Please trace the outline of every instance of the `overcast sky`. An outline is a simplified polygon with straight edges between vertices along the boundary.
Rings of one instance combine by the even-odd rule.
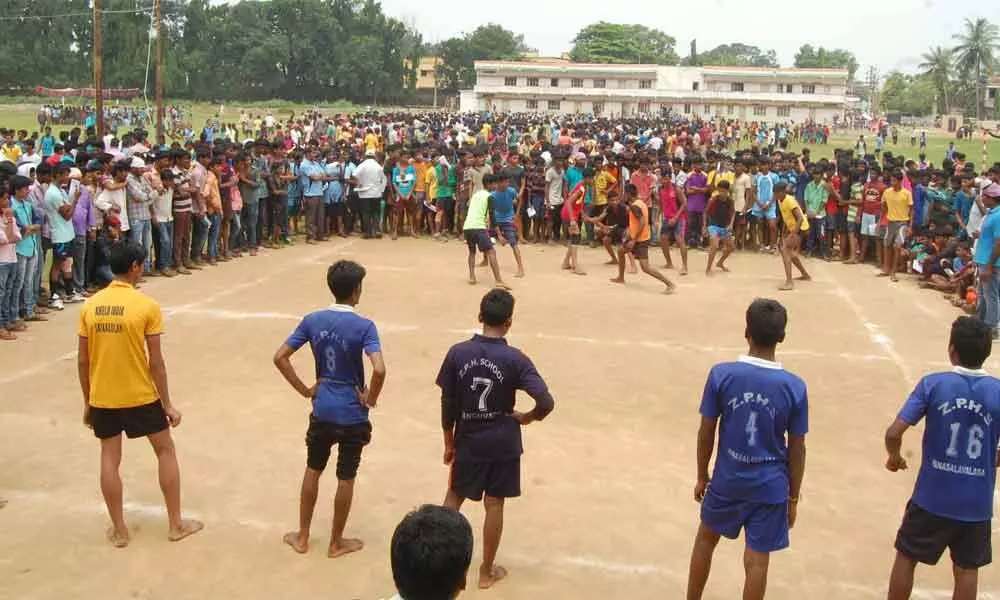
[[[436,0],[428,3],[410,0],[381,0],[385,13],[415,24],[427,41],[436,42],[473,29],[490,20],[524,36],[525,42],[545,55],[557,56],[570,49],[572,37],[585,25],[602,20],[623,23],[639,23],[662,30],[676,38],[678,55],[687,56],[692,37],[696,37],[699,50],[704,52],[722,43],[740,42],[776,50],[781,66],[790,66],[801,43],[852,50],[860,63],[859,76],[873,63],[884,73],[892,69],[915,71],[921,54],[934,45],[950,46],[965,18],[992,17],[997,21],[996,0],[698,0],[683,3],[658,0],[633,0],[627,3],[598,0],[504,0],[486,3],[471,3],[466,0]]]

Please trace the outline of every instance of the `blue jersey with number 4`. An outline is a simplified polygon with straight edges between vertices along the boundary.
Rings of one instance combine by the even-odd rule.
[[[363,355],[380,351],[380,343],[376,327],[372,321],[356,314],[350,306],[334,305],[327,309],[313,312],[306,316],[285,342],[290,347],[296,350],[309,342],[314,356],[316,376],[318,385],[313,401],[313,414],[318,420],[344,425],[362,424],[368,421],[368,407],[361,403],[356,390],[365,387],[365,375]]]
[[[717,457],[710,484],[713,491],[727,499],[769,504],[784,503],[789,496],[786,434],[802,436],[808,432],[808,406],[806,385],[801,378],[785,370],[777,363],[743,355],[738,362],[720,363],[711,369],[706,383],[700,408],[701,416],[720,419]]]
[[[955,367],[953,371],[926,375],[917,385],[898,415],[901,420],[913,426],[926,417],[922,448],[922,461],[912,498],[913,502],[927,511],[939,516],[965,522],[979,522],[991,519],[996,472],[996,457],[1000,432],[997,422],[1000,417],[1000,381],[980,370],[972,370]]]

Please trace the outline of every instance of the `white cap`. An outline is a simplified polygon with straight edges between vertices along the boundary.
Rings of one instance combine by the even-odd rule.
[[[142,169],[146,168],[146,164],[144,160],[138,157],[132,157],[130,164],[131,169]]]

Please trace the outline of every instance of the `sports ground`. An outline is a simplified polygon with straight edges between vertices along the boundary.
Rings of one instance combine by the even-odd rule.
[[[20,343],[0,346],[0,499],[0,599],[125,598],[191,600],[210,598],[314,598],[374,600],[394,595],[387,545],[395,524],[411,507],[444,499],[447,472],[441,461],[440,402],[433,378],[448,347],[474,330],[478,302],[491,278],[484,269],[475,288],[465,283],[465,247],[457,242],[339,240],[318,246],[297,246],[214,268],[183,280],[152,280],[142,289],[160,302],[166,316],[165,352],[172,397],[185,419],[176,431],[186,513],[205,522],[205,531],[176,545],[168,542],[153,454],[142,440],[129,442],[122,468],[132,543],[125,551],[111,548],[103,536],[107,521],[98,486],[99,445],[81,422],[82,403],[74,362],[77,305],[54,317],[57,322],[22,334]],[[525,430],[524,497],[509,503],[499,559],[511,576],[489,591],[468,590],[463,598],[592,600],[681,598],[699,510],[693,499],[698,402],[709,366],[743,352],[744,310],[755,296],[777,297],[790,311],[788,338],[777,356],[809,385],[811,417],[805,480],[791,549],[772,556],[768,598],[883,599],[896,529],[914,480],[920,452],[917,431],[903,442],[911,470],[893,475],[884,469],[883,431],[922,372],[946,368],[947,327],[957,314],[938,294],[875,278],[873,269],[807,261],[815,281],[781,294],[782,267],[778,256],[738,253],[730,260],[731,274],[703,277],[704,253],[691,252],[691,270],[675,296],[664,296],[658,282],[633,274],[625,286],[612,286],[602,252],[582,250],[583,278],[559,271],[562,246],[524,248],[527,278],[515,281],[510,250],[499,249],[500,264],[518,299],[510,340],[531,356],[557,400],[554,414]],[[359,310],[378,324],[388,369],[387,385],[373,415],[374,437],[364,454],[347,534],[366,540],[364,551],[331,561],[325,554],[335,484],[332,471],[324,481],[309,554],[299,557],[280,541],[283,532],[295,529],[308,407],[284,382],[270,362],[274,351],[304,313],[330,304],[324,269],[337,257],[358,260],[369,269]],[[720,545],[705,598],[728,600],[738,597],[743,575],[741,542]],[[916,599],[950,598],[951,573],[946,556],[939,567],[918,569]],[[980,598],[1000,599],[1000,573],[988,567],[980,573]],[[477,532],[482,522],[481,506],[466,509]],[[306,350],[295,357],[302,373],[310,370]],[[1000,356],[985,365],[997,373]]]

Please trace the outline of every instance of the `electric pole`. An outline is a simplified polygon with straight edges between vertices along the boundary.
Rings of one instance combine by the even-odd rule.
[[[164,125],[165,110],[163,102],[163,54],[162,23],[161,0],[154,0],[154,13],[155,25],[154,34],[156,38],[155,89],[156,119],[155,123],[156,131],[156,136],[155,141],[157,145],[165,144]]]
[[[101,0],[93,0],[93,61],[95,97],[96,120],[97,124],[97,135],[100,139],[105,133],[105,128],[103,94],[102,40],[102,33]]]

